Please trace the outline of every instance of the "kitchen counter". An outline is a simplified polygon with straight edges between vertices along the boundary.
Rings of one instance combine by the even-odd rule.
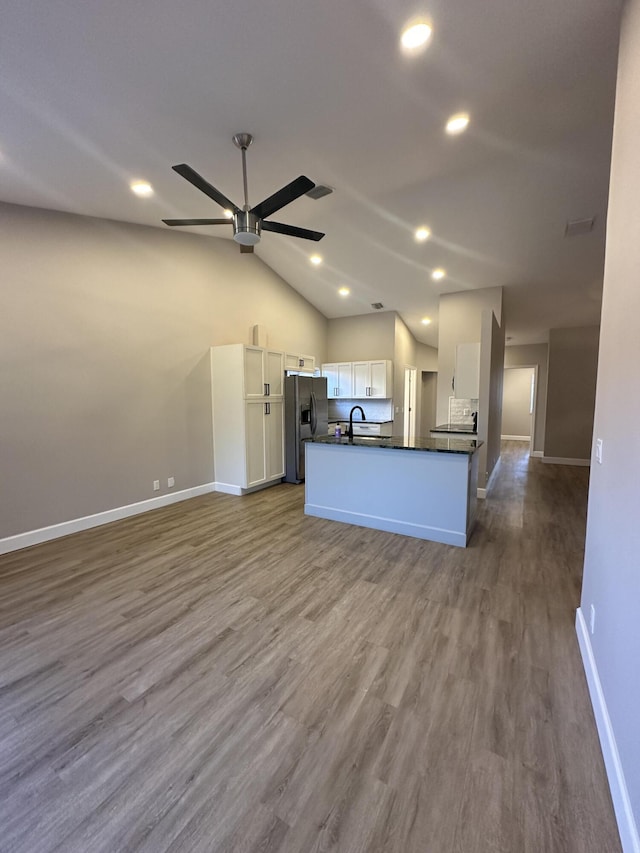
[[[359,418],[353,421],[354,425],[361,424],[384,424],[393,423],[393,420],[378,420],[368,419],[362,422]],[[349,423],[349,417],[335,418],[328,419],[328,423]]]
[[[410,441],[399,437],[355,437],[351,440],[345,437],[319,436],[305,442],[305,514],[462,547],[466,546],[475,522],[477,498],[478,447],[483,443],[467,439],[416,438]]]
[[[473,429],[473,424],[461,424],[449,423],[437,426],[431,430],[431,433],[437,432],[448,433],[462,433],[476,435],[478,431]]]
[[[407,439],[400,436],[383,437],[373,436],[354,436],[352,440],[343,435],[339,438],[329,435],[322,435],[308,440],[317,443],[344,446],[360,446],[399,450],[425,451],[439,453],[451,453],[471,455],[482,445],[481,441],[457,438],[432,438],[416,437],[412,439]]]

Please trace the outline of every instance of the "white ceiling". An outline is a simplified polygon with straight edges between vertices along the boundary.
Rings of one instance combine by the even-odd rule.
[[[372,301],[399,312],[417,339],[436,346],[438,293],[500,285],[505,287],[506,332],[514,344],[545,340],[549,328],[599,323],[610,151],[620,4],[598,0],[328,0],[145,0],[92,3],[85,0],[4,0],[0,17],[0,200],[158,226],[163,218],[220,216],[220,208],[171,170],[172,164],[186,162],[237,203],[242,201],[241,158],[230,137],[247,130],[256,138],[248,153],[250,203],[254,204],[300,174],[335,188],[334,194],[317,201],[303,197],[277,214],[276,220],[327,232],[319,244],[267,232],[256,253],[328,317],[369,312]],[[416,14],[430,18],[435,29],[429,48],[407,58],[399,48],[399,31]],[[443,134],[446,117],[463,109],[471,114],[470,130],[457,138]],[[597,216],[592,234],[564,239],[565,220]],[[133,177],[150,180],[157,194],[146,201],[133,196],[127,186]],[[424,222],[432,228],[432,240],[416,244],[413,229]],[[231,237],[231,229],[212,227],[197,229],[200,234]],[[436,266],[446,267],[448,278],[435,285],[429,273]],[[317,249],[326,261],[320,269],[310,266],[307,256]],[[347,300],[336,295],[342,283],[352,288]],[[426,314],[435,320],[428,328],[419,321]]]

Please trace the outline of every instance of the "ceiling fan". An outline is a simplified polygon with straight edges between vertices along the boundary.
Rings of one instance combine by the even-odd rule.
[[[315,241],[322,239],[324,233],[268,220],[268,217],[296,199],[314,189],[315,185],[308,177],[300,176],[258,204],[251,208],[248,201],[246,158],[246,151],[253,141],[252,134],[240,133],[233,136],[233,143],[241,150],[242,160],[244,195],[244,204],[242,208],[233,203],[187,164],[179,164],[171,167],[179,174],[201,191],[215,201],[231,214],[228,218],[206,219],[166,219],[162,220],[167,226],[219,225],[233,225],[233,238],[240,246],[241,253],[249,253],[254,251],[254,247],[260,240],[262,230]]]

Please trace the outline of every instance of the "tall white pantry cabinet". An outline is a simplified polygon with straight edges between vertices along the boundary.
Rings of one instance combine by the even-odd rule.
[[[215,490],[239,495],[268,485],[284,477],[284,400],[283,395],[284,353],[255,346],[234,344],[211,348],[211,362]]]

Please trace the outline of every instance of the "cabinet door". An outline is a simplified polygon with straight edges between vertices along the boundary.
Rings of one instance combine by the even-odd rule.
[[[265,453],[265,403],[261,401],[246,401],[245,406],[246,463],[245,489],[263,482],[266,478]]]
[[[263,348],[246,346],[244,350],[244,398],[261,397],[265,396],[264,357],[264,352]]]
[[[352,376],[353,372],[352,365],[349,361],[349,363],[341,363],[336,365],[337,383],[340,397],[349,398],[353,397],[353,380]]]
[[[338,365],[333,363],[321,364],[321,375],[327,378],[327,397],[330,399],[334,399],[340,396],[339,390]]]
[[[390,396],[387,392],[387,362],[384,360],[370,362],[370,380],[368,397],[385,398]]]
[[[282,400],[272,400],[268,402],[269,413],[265,413],[266,468],[265,475],[267,480],[280,478],[284,476],[285,471],[284,458],[284,405]]]
[[[284,363],[284,355],[282,352],[267,350],[264,355],[266,360],[265,371],[265,383],[268,385],[266,391],[268,396],[274,397],[281,397],[283,393]]]
[[[370,384],[370,362],[353,362],[353,398],[364,398],[369,396],[368,391]]]

